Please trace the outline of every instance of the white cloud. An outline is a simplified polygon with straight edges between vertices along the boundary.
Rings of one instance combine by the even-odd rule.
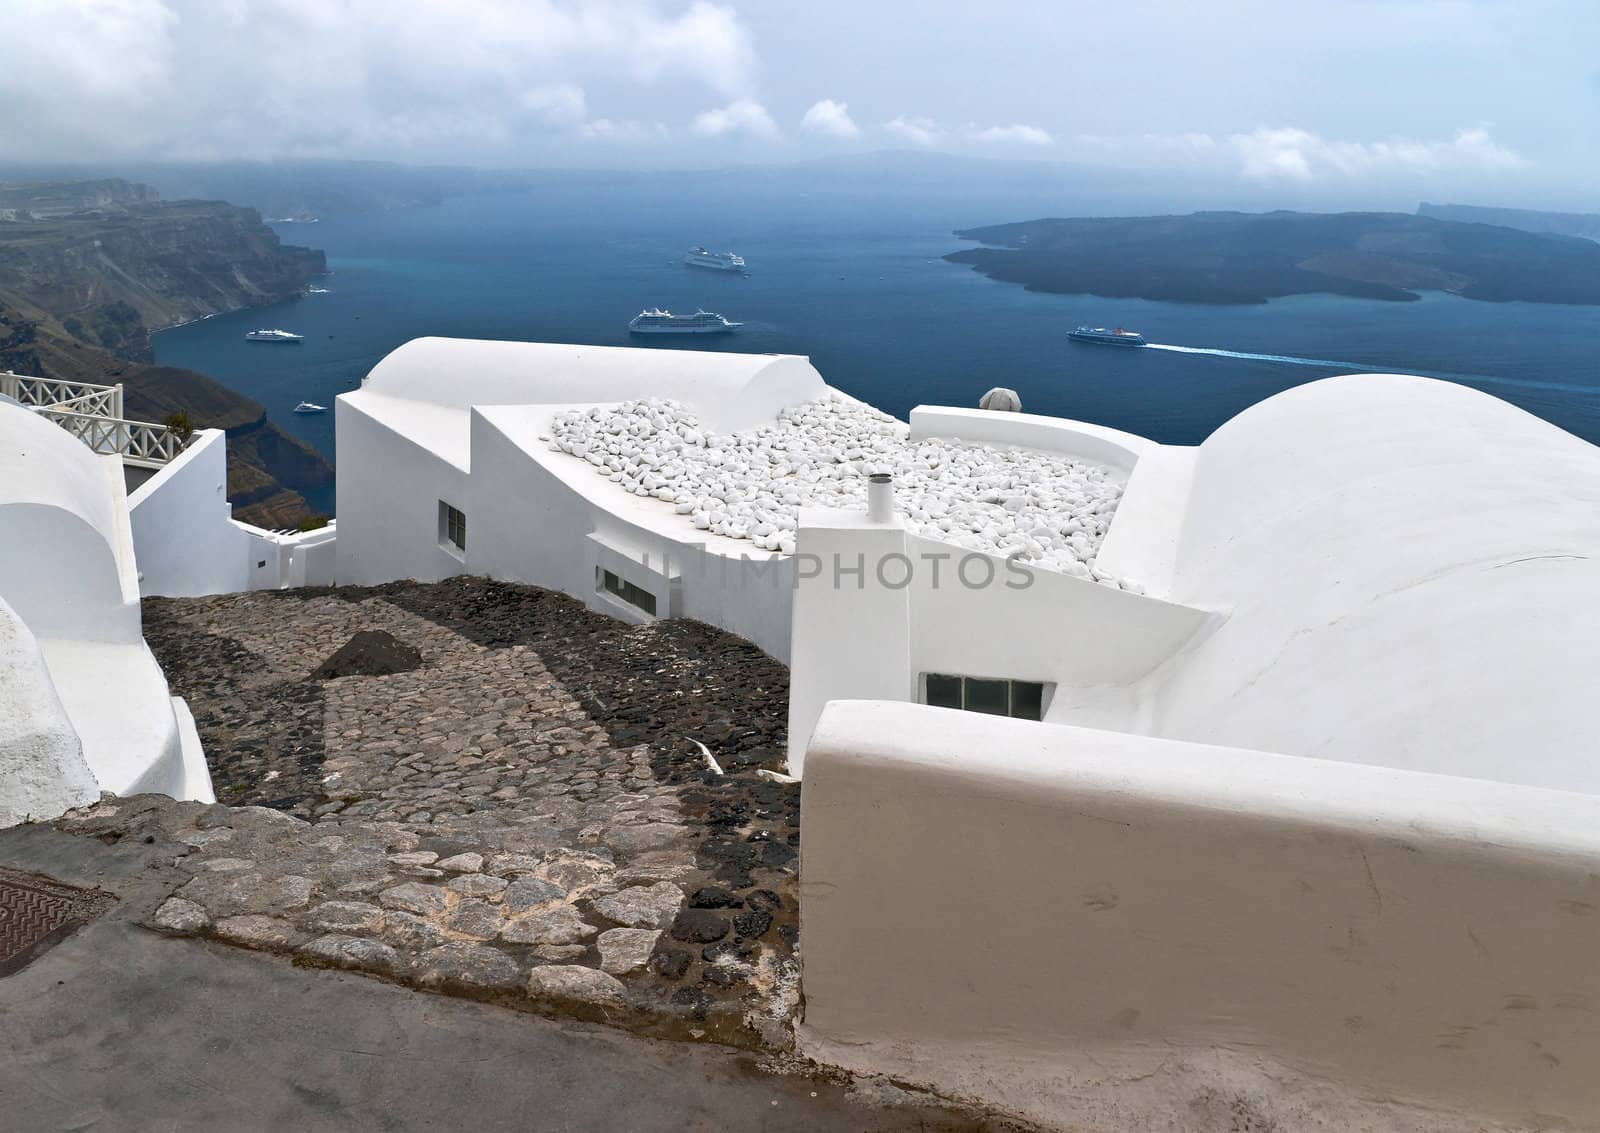
[[[801,124],[802,131],[841,138],[856,138],[862,132],[849,114],[847,102],[824,99],[813,104],[804,115]]]
[[[1055,140],[1051,134],[1041,128],[1024,124],[1013,124],[1002,126],[998,125],[980,129],[974,127],[968,135],[972,140],[984,143],[1036,146],[1052,146]]]
[[[586,122],[578,129],[581,135],[588,138],[625,141],[666,140],[672,135],[665,123],[657,122],[647,123],[630,120],[617,120],[601,117]]]
[[[530,88],[522,93],[521,102],[523,109],[533,116],[550,125],[558,127],[580,125],[588,119],[587,100],[583,89],[567,84],[562,85]]]
[[[695,117],[691,126],[692,132],[700,136],[713,137],[741,134],[765,138],[775,138],[779,133],[777,125],[765,108],[758,102],[744,97],[722,107],[705,111]]]
[[[1518,153],[1495,142],[1485,128],[1459,129],[1451,141],[1420,142],[1400,139],[1362,143],[1328,140],[1304,130],[1289,128],[1262,128],[1245,135],[1233,135],[1227,144],[1238,158],[1243,176],[1263,180],[1282,179],[1308,181],[1332,174],[1351,177],[1400,172],[1419,174],[1465,170],[1489,171],[1521,168],[1527,163]]]
[[[1445,172],[1488,172],[1520,169],[1529,164],[1518,152],[1495,141],[1485,127],[1459,129],[1450,140],[1422,141],[1399,139],[1359,142],[1328,139],[1307,130],[1290,127],[1262,127],[1248,133],[1215,136],[1205,133],[1116,137],[1080,135],[1073,142],[1115,163],[1153,167],[1185,166],[1230,172],[1252,180],[1307,182],[1336,178],[1357,179],[1380,176],[1423,175]]]
[[[944,138],[945,132],[935,121],[925,117],[901,115],[884,124],[883,128],[886,132],[912,144],[923,147],[931,147],[938,144]]]
[[[749,29],[732,7],[702,0],[409,0],[398,8],[389,0],[4,0],[0,47],[0,157],[15,160],[93,159],[133,155],[158,157],[301,156],[499,159],[507,148],[543,137],[615,134],[621,118],[594,103],[639,104],[665,88],[679,99],[709,92],[720,101],[738,99],[752,89],[758,62]]]

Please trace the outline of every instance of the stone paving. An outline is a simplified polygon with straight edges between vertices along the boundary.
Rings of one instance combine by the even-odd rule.
[[[188,699],[208,754],[219,804],[178,803],[160,796],[110,798],[60,819],[60,828],[112,841],[129,836],[174,843],[178,867],[191,878],[153,913],[152,928],[295,954],[297,962],[353,969],[412,985],[619,1024],[646,1033],[786,1050],[798,1001],[796,888],[799,786],[781,778],[788,673],[749,644],[697,622],[671,621],[633,628],[589,612],[568,597],[532,588],[461,577],[442,583],[146,600],[145,632],[175,691]]]

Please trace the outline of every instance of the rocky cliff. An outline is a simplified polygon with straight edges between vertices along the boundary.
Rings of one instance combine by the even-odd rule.
[[[325,266],[322,252],[282,244],[255,211],[219,202],[158,202],[150,189],[125,182],[105,181],[0,186],[0,359],[0,368],[61,378],[125,384],[125,410],[132,418],[157,421],[182,409],[197,426],[228,430],[229,496],[239,519],[269,527],[291,526],[310,513],[300,492],[331,482],[332,468],[321,456],[271,423],[260,405],[195,372],[151,365],[151,330],[209,314],[296,297]]]

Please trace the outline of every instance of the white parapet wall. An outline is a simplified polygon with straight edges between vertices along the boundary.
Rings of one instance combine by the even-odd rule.
[[[822,1060],[978,1098],[1051,1125],[1085,1130],[1290,1128],[1440,1130],[1591,1128],[1600,1109],[1600,962],[1600,808],[1593,796],[989,717],[910,705],[835,701],[823,712],[806,759],[802,808],[803,1049]]]
[[[182,597],[315,585],[334,584],[337,530],[334,524],[308,532],[288,533],[273,532],[234,520],[227,499],[225,434],[220,430],[203,430],[180,453],[128,496],[130,525],[137,559],[140,595]]]

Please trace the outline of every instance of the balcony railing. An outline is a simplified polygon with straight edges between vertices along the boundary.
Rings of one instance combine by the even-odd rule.
[[[123,386],[109,386],[24,375],[0,371],[0,395],[7,396],[52,420],[102,455],[119,455],[126,464],[153,469],[163,467],[182,451],[186,442],[177,433],[163,425],[127,420],[123,416]]]

